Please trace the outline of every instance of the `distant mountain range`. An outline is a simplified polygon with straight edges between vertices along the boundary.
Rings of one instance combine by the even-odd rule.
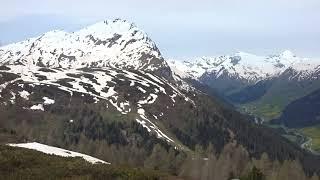
[[[287,50],[277,55],[263,56],[259,56],[243,52],[239,52],[232,55],[213,57],[206,57],[193,59],[188,61],[170,60],[169,64],[178,76],[185,79],[195,79],[209,86],[225,97],[232,103],[240,107],[245,111],[261,117],[267,120],[273,119],[279,117],[284,109],[289,103],[306,95],[320,88],[320,59],[300,58],[290,51]]]
[[[180,76],[184,78],[192,77],[193,78],[200,79],[206,76],[212,76],[217,79],[221,76],[228,76],[248,84],[254,84],[260,81],[274,78],[279,76],[289,69],[295,72],[295,76],[290,77],[290,79],[300,79],[298,80],[313,78],[318,78],[315,76],[311,76],[320,71],[320,59],[300,58],[290,51],[286,50],[278,55],[260,56],[243,52],[238,52],[233,55],[227,55],[215,57],[205,57],[192,59],[187,61],[175,60],[169,60],[170,66],[175,68]]]

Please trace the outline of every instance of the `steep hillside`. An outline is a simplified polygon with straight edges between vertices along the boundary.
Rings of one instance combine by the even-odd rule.
[[[320,90],[317,90],[304,97],[294,101],[287,106],[283,112],[280,118],[279,118],[282,123],[289,127],[303,127],[315,125],[320,124]]]
[[[307,95],[320,88],[320,79],[305,79],[301,80],[294,78],[288,80],[288,78],[292,76],[292,69],[288,69],[279,77],[269,81],[269,86],[264,90],[265,92],[262,96],[252,101],[241,105],[245,107],[249,110],[248,111],[253,113],[266,119],[267,120],[274,119],[280,117],[284,110],[287,105],[294,101]],[[253,86],[254,87],[258,87],[258,84]],[[314,77],[319,77],[318,75]]]

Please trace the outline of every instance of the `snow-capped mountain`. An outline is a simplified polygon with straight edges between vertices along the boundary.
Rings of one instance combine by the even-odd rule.
[[[207,57],[197,58],[193,60],[186,61],[170,60],[169,63],[172,68],[175,72],[177,74],[184,78],[192,78],[199,79],[204,76],[209,76],[212,78],[218,78],[223,75],[224,75],[240,80],[245,81],[250,84],[253,84],[259,81],[268,79],[279,76],[288,69],[291,68],[299,75],[294,77],[301,79],[306,78],[310,75],[319,70],[320,60],[311,59],[298,57],[288,50],[286,50],[278,55],[264,56],[259,56],[243,52],[238,52],[233,55],[229,55],[214,57]]]
[[[17,106],[27,113],[45,113],[55,106],[62,106],[66,102],[71,103],[74,98],[80,95],[80,99],[84,99],[91,104],[102,106],[105,112],[110,111],[114,114],[119,114],[125,116],[129,115],[136,123],[140,124],[150,133],[178,147],[180,142],[175,142],[173,136],[165,133],[163,125],[159,125],[164,119],[169,120],[166,113],[169,108],[181,103],[186,105],[195,103],[181,90],[189,89],[188,85],[177,77],[172,77],[170,68],[162,57],[154,42],[142,31],[133,24],[126,21],[117,19],[118,20],[100,22],[75,32],[51,31],[36,38],[32,38],[21,42],[8,45],[0,48],[0,106]],[[158,111],[151,112],[147,110],[161,102]],[[51,89],[49,94],[41,92],[47,88]],[[57,94],[66,94],[66,96],[58,97]],[[67,121],[78,122],[71,118]]]
[[[110,66],[129,69],[154,71],[167,66],[154,42],[150,39],[146,33],[142,31],[133,24],[124,20],[117,19],[112,21],[108,20],[103,22],[99,22],[75,32],[70,33],[58,30],[48,32],[38,37],[33,38],[20,42],[8,45],[0,48],[0,60],[1,64],[6,65],[21,64],[30,66],[31,65],[54,68],[58,67],[65,68],[100,67]]]

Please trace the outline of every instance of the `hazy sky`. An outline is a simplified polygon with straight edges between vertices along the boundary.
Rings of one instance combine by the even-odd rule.
[[[157,44],[164,56],[177,58],[214,55],[230,53],[237,51],[244,51],[259,54],[268,54],[275,53],[288,49],[301,56],[312,57],[320,57],[320,0],[156,0],[117,0],[113,2],[105,0],[1,0],[0,13],[0,41],[5,44],[22,40],[26,38],[36,36],[53,29],[61,29],[72,31],[95,22],[107,19],[122,18],[134,22],[139,27],[150,35]]]

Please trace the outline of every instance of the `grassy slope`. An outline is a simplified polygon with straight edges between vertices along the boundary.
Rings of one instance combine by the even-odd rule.
[[[159,174],[158,172],[124,167],[119,167],[103,164],[91,164],[80,158],[68,158],[45,154],[37,151],[14,147],[10,147],[5,145],[0,145],[0,179],[155,179],[166,178],[165,174]]]
[[[314,151],[320,152],[320,125],[317,126],[307,127],[301,129],[300,131],[305,135],[311,138],[312,138],[311,147]]]
[[[267,121],[279,117],[284,109],[289,103],[306,95],[312,92],[320,87],[320,81],[316,82],[298,82],[294,81],[290,82],[284,81],[278,80],[280,81],[275,82],[265,95],[257,100],[243,105],[241,106],[244,107],[250,112],[257,116],[262,117]]]

